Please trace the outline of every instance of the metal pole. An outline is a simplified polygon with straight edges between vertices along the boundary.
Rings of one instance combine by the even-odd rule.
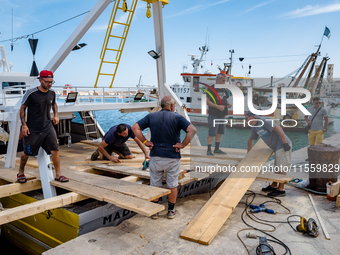
[[[154,25],[155,41],[156,51],[158,54],[161,53],[161,56],[156,60],[157,68],[157,75],[158,85],[159,99],[163,98],[165,95],[164,87],[163,87],[166,82],[165,60],[164,40],[163,31],[163,27],[162,6],[162,2],[158,1],[153,3],[152,2],[153,15]]]

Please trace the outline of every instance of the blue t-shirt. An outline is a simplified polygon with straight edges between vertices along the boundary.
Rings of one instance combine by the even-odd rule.
[[[130,137],[133,139],[135,138],[135,135],[129,125],[125,124],[128,129],[128,135],[127,137],[119,136],[117,132],[117,125],[110,128],[110,130],[106,133],[104,137],[104,141],[109,145],[112,145],[118,147],[122,146]]]
[[[280,137],[277,132],[273,130],[276,125],[273,120],[260,117],[259,116],[258,120],[255,125],[255,121],[251,121],[250,124],[253,126],[261,126],[259,127],[252,127],[251,129],[251,133],[250,138],[254,140],[255,140],[260,136],[267,145],[275,152],[280,149],[283,148],[283,143]],[[287,143],[292,144],[291,140],[285,135]]]
[[[150,156],[153,156],[169,158],[181,158],[180,152],[176,152],[176,149],[172,146],[177,143],[181,143],[180,136],[180,131],[182,130],[186,131],[190,123],[184,117],[169,110],[162,110],[157,112],[151,113],[146,116],[142,119],[137,122],[142,131],[143,130],[149,127],[151,132],[151,142],[153,142],[154,146],[150,153]]]

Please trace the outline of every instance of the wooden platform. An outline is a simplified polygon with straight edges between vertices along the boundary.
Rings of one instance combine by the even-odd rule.
[[[150,177],[149,171],[142,171],[142,163],[144,160],[144,155],[140,149],[134,141],[127,141],[130,150],[135,154],[135,158],[128,160],[121,160],[125,163],[116,164],[109,161],[89,161],[88,159],[99,144],[95,142],[88,141],[77,144],[72,144],[71,148],[64,146],[60,147],[61,172],[71,180],[66,183],[62,183],[54,180],[50,184],[71,191],[64,195],[31,203],[32,204],[9,209],[0,213],[0,224],[2,224],[48,210],[89,198],[93,198],[100,201],[104,201],[129,210],[148,216],[165,209],[163,205],[157,204],[150,202],[155,199],[166,195],[171,192],[167,189],[153,187],[148,185]],[[209,177],[209,173],[197,174],[193,178],[190,173],[185,174],[186,170],[191,169],[193,165],[197,164],[202,165],[209,165],[213,164],[237,166],[245,155],[245,150],[233,149],[224,149],[229,154],[222,156],[211,157],[206,155],[206,148],[190,146],[184,150],[183,154],[188,155],[195,154],[191,157],[182,158],[181,163],[182,172],[179,178],[179,185],[185,185],[191,182]],[[30,157],[25,172],[28,181],[24,184],[16,183],[16,178],[18,167],[11,169],[4,169],[4,158],[0,159],[0,197],[4,197],[29,191],[41,189],[41,183],[39,177],[38,164],[36,158]],[[276,179],[288,181],[289,177],[285,179],[280,178],[276,175],[260,175],[263,180],[272,180]],[[108,172],[129,176],[124,178],[119,179],[101,175]],[[16,162],[18,165],[20,161],[19,153]],[[135,183],[142,180],[145,184]],[[91,146],[84,147],[84,144]]]

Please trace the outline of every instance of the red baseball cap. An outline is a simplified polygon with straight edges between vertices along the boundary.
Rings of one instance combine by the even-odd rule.
[[[53,73],[51,71],[47,70],[42,70],[40,73],[39,77],[37,78],[53,78]]]

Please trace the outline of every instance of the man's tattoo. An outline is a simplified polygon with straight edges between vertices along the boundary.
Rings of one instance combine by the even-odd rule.
[[[20,165],[20,169],[22,169],[23,170],[27,162],[28,158],[28,156],[23,154],[21,156]]]

